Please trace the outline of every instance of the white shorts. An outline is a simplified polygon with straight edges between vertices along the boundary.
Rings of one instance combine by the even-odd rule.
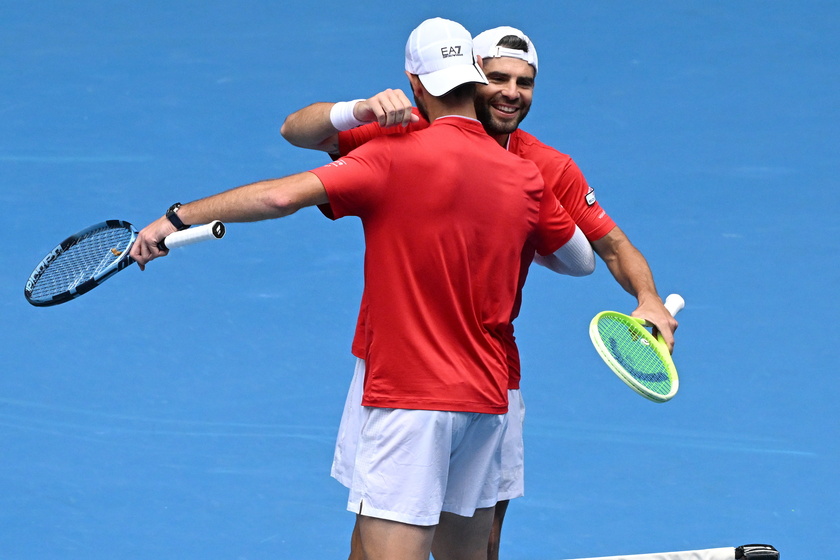
[[[508,390],[509,409],[507,414],[508,418],[508,424],[502,444],[501,454],[502,468],[499,490],[499,501],[515,499],[524,495],[524,445],[523,432],[525,417],[525,407],[521,391],[517,390]]]
[[[345,403],[338,434],[331,471],[331,476],[349,489],[352,484],[357,444],[361,430],[363,409],[361,405],[365,372],[365,360],[357,359],[354,373]],[[510,500],[524,495],[524,455],[523,428],[525,416],[525,407],[520,390],[508,390],[509,407],[507,427],[502,444],[501,457],[502,469],[498,500]]]
[[[429,526],[438,524],[441,510],[471,518],[477,509],[493,507],[497,502],[501,467],[501,444],[507,421],[506,415],[362,407],[363,424],[359,437],[347,509],[358,514],[415,525]]]

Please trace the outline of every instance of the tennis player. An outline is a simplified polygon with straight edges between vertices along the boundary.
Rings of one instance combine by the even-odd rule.
[[[543,228],[541,196],[545,187],[536,165],[500,148],[475,119],[475,83],[486,83],[467,31],[455,22],[438,18],[425,21],[411,33],[406,48],[406,72],[419,109],[432,124],[420,132],[374,140],[329,165],[289,177],[257,182],[173,208],[140,232],[130,254],[142,268],[164,254],[156,243],[183,226],[219,219],[226,222],[258,221],[286,216],[305,206],[328,204],[334,217],[360,216],[365,230],[365,284],[359,324],[364,325],[364,417],[358,438],[348,508],[357,514],[361,547],[366,558],[427,559],[433,548],[437,558],[484,559],[498,494],[501,465],[500,448],[507,422],[508,357],[504,341],[517,296],[518,278],[525,248],[550,256],[574,237],[575,224],[557,203],[554,228]]]
[[[571,158],[544,144],[518,127],[530,109],[538,66],[537,51],[528,36],[513,27],[498,27],[479,34],[474,40],[476,53],[482,57],[489,84],[477,86],[476,107],[478,117],[485,129],[502,147],[537,164],[548,188],[563,205],[586,235],[621,286],[637,298],[637,308],[632,315],[644,317],[657,326],[672,350],[676,322],[665,309],[655,287],[653,276],[645,259],[597,202],[581,171]],[[316,103],[288,116],[281,129],[283,136],[294,145],[324,151],[337,157],[378,136],[423,130],[427,125],[402,91],[388,89],[366,100],[338,103]],[[509,392],[510,418],[503,448],[503,479],[488,551],[489,560],[497,559],[501,528],[509,500],[524,494],[524,457],[521,431],[524,409],[519,388],[520,375],[519,358],[511,328],[508,339],[510,374]],[[358,377],[364,375],[364,363],[360,361],[346,403],[333,466],[333,476],[346,485],[352,469],[352,458],[359,405],[361,381]],[[571,259],[571,266],[558,266],[564,257],[550,261],[538,255],[535,261],[563,273],[581,276],[580,260]],[[350,559],[360,558],[355,531]],[[346,120],[336,121],[335,116],[339,111],[348,116]],[[519,289],[524,284],[527,267],[523,267]],[[517,304],[513,318],[519,313]]]

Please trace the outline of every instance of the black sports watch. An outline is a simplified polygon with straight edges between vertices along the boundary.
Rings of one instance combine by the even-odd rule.
[[[183,222],[177,214],[178,209],[183,205],[180,203],[175,203],[167,210],[165,215],[174,227],[179,231],[181,231],[189,228],[190,226],[183,223]]]

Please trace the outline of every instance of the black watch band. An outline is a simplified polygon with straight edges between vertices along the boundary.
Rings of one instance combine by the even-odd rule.
[[[175,203],[167,210],[166,215],[167,218],[174,227],[179,231],[181,231],[189,228],[190,226],[183,223],[183,222],[177,214],[177,210],[182,206],[181,203]]]

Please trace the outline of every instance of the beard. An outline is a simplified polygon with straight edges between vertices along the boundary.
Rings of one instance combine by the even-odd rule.
[[[517,119],[507,119],[503,120],[496,117],[492,114],[491,107],[492,100],[479,100],[477,97],[476,107],[475,105],[477,117],[484,127],[486,132],[491,135],[510,134],[516,130],[529,112],[530,106],[526,106],[520,107],[519,113]]]
[[[415,107],[417,108],[421,115],[427,122],[431,122],[428,117],[428,113],[424,104],[419,101],[416,95],[413,95],[414,103]]]

